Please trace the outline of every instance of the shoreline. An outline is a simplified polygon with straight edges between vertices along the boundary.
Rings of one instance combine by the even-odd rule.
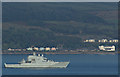
[[[113,55],[120,54],[120,53],[114,52],[104,52],[98,51],[100,52],[34,52],[37,54],[90,54],[103,55],[112,54]],[[4,53],[0,53],[1,54],[33,54],[33,52],[2,52]]]

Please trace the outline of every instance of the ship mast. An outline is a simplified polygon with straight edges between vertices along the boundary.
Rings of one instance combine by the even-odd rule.
[[[34,57],[36,55],[34,51],[33,53]]]

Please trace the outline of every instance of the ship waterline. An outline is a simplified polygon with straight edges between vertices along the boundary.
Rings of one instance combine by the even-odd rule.
[[[39,68],[37,67],[42,68],[44,67],[49,68],[53,67],[56,68],[66,68],[68,66],[69,62],[61,62],[51,65],[41,65],[43,66],[39,65],[27,65],[15,64],[5,64],[7,63],[3,64],[6,66],[4,67],[11,68],[29,68],[30,67],[35,68]]]

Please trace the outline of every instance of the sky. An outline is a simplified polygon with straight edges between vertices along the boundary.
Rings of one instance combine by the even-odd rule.
[[[0,0],[3,2],[116,2],[120,1],[120,0]]]

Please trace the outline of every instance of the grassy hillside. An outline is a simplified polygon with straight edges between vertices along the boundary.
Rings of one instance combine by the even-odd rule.
[[[11,48],[25,48],[31,46],[56,46],[63,45],[64,48],[74,48],[72,49],[84,47],[86,46],[89,47],[96,47],[96,43],[94,44],[87,44],[83,43],[83,40],[91,38],[97,39],[108,38],[108,39],[117,38],[117,3],[69,3],[64,3],[60,2],[62,3],[3,3],[3,49],[10,47]]]

